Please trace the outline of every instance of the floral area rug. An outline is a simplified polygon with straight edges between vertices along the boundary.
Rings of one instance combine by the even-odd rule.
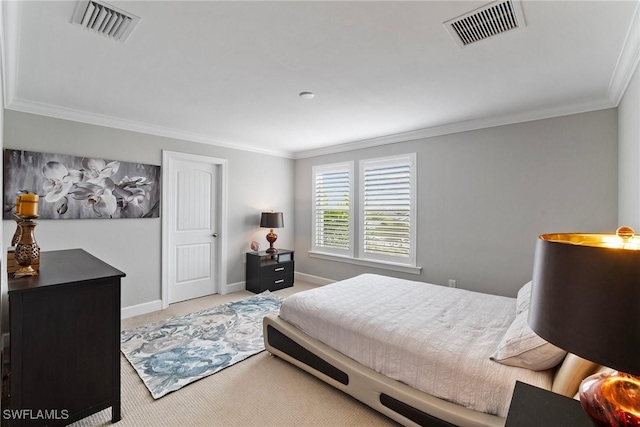
[[[254,296],[190,314],[172,318],[164,321],[121,332],[121,350],[125,356],[135,369],[155,400],[186,385],[217,372],[264,350],[262,319],[269,313],[278,313],[282,300],[267,291]]]

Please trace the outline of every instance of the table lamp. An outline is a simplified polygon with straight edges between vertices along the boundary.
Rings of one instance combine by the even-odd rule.
[[[284,228],[283,216],[282,212],[262,212],[261,217],[260,228],[270,228],[270,232],[266,236],[266,240],[269,242],[270,246],[266,251],[268,253],[277,253],[277,249],[273,247],[274,242],[277,240],[277,236],[272,229],[277,228]]]
[[[640,239],[630,227],[620,227],[615,234],[547,234],[539,236],[535,252],[531,300],[528,321],[532,330],[551,343],[583,358],[613,369],[611,373],[591,375],[580,384],[580,399],[582,407],[596,426],[640,426]]]

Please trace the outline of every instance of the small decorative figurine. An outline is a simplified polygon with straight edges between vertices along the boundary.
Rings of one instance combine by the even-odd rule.
[[[260,245],[257,241],[252,241],[250,245],[251,250],[255,251],[259,251]]]

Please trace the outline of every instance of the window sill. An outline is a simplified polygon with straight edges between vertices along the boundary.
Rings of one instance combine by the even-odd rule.
[[[387,262],[360,259],[344,256],[313,251],[309,251],[308,253],[311,258],[316,258],[326,260],[334,261],[369,267],[389,270],[412,274],[419,275],[421,272],[422,267],[417,267]]]

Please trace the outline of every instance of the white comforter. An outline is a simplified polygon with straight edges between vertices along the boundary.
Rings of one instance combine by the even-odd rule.
[[[547,389],[551,387],[552,371],[536,372],[521,368],[506,366],[490,360],[507,328],[515,318],[515,299],[371,274],[364,274],[353,278],[296,294],[284,299],[279,316],[308,334],[369,368],[434,396],[445,399],[475,410],[506,417],[515,381],[518,380]]]

